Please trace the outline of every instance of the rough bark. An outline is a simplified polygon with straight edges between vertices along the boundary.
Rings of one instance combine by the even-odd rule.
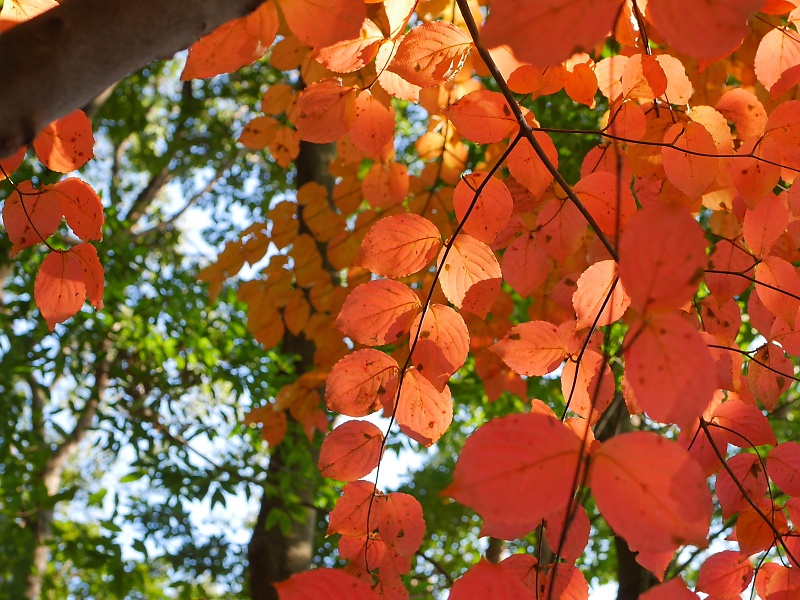
[[[0,158],[9,155],[22,145],[30,142],[39,130],[54,120],[86,105],[116,82],[155,59],[170,57],[225,22],[249,13],[261,4],[261,0],[122,0],[65,0],[61,5],[0,35],[0,80],[4,86],[0,98]]]
[[[314,537],[317,515],[313,508],[306,509],[303,521],[293,521],[290,535],[286,537],[278,527],[266,528],[266,520],[271,510],[285,510],[285,503],[279,495],[269,493],[265,488],[261,501],[259,513],[248,548],[249,576],[251,600],[278,600],[278,595],[272,584],[285,579],[295,573],[307,570],[311,567],[314,549]],[[320,145],[302,142],[297,162],[297,188],[308,182],[318,182],[332,190],[334,181],[328,171],[328,167],[335,153],[335,145]],[[295,365],[299,374],[314,368],[314,343],[301,335],[297,337],[288,332],[283,344],[283,351],[297,357]],[[272,481],[281,476],[285,468],[280,446],[272,455],[268,469],[267,482]],[[314,500],[316,489],[311,481],[300,489],[293,490],[300,498],[303,503],[310,506]],[[300,214],[300,232],[309,232]],[[308,443],[303,435],[294,440],[298,443]],[[321,253],[324,258],[324,248],[320,247]]]

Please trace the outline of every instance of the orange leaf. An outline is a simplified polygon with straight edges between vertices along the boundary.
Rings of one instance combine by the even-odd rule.
[[[441,236],[435,225],[423,217],[412,214],[402,214],[383,218],[372,227],[363,240],[354,264],[368,269],[379,276],[396,278],[403,277],[417,272],[429,264],[441,245]]]
[[[486,527],[509,527],[517,524],[536,523],[565,505],[574,492],[573,483],[578,468],[581,442],[574,432],[554,418],[540,414],[528,413],[496,418],[481,427],[467,439],[456,464],[453,482],[443,493],[472,508],[483,518]]]
[[[583,507],[579,503],[575,507],[576,511],[569,522],[567,531],[562,547],[560,544],[568,511],[564,506],[546,517],[545,536],[553,552],[560,548],[560,556],[567,562],[574,562],[581,556],[588,542],[591,531],[591,525],[587,513]]]
[[[425,88],[445,83],[454,77],[460,70],[464,63],[472,45],[472,38],[457,26],[443,21],[431,21],[414,28],[403,38],[388,69],[412,84]]]
[[[800,41],[796,37],[796,31],[788,28],[777,27],[767,32],[759,43],[754,62],[754,68],[757,78],[767,90],[771,90],[780,79],[784,72],[800,64]]]
[[[444,259],[445,247],[439,254],[438,263],[444,262],[439,281],[442,289],[448,300],[456,306],[484,318],[488,313],[499,292],[502,275],[499,264],[492,250],[484,243],[466,234],[458,234],[449,253]]]
[[[4,204],[2,214],[3,221],[12,245],[11,256],[13,257],[24,249],[44,241],[54,234],[61,222],[62,216],[62,208],[58,196],[49,193],[45,190],[41,191],[36,190],[30,181],[24,181],[12,192]]]
[[[511,174],[515,179],[537,197],[541,196],[553,180],[553,176],[547,169],[527,140],[521,140],[511,152],[507,160],[508,167]],[[550,137],[545,132],[534,132],[534,136],[543,148],[546,155],[554,166],[558,167],[558,153]]]
[[[238,140],[241,143],[248,148],[254,150],[261,150],[270,145],[273,141],[280,124],[277,120],[270,116],[261,116],[250,121],[244,128]]]
[[[779,104],[770,114],[765,129],[766,134],[783,146],[796,149],[800,147],[800,116],[797,111],[800,111],[800,100],[792,100]]]
[[[301,140],[322,144],[335,141],[350,129],[356,118],[356,90],[352,87],[343,87],[339,80],[327,80],[313,83],[303,90],[300,94],[290,117],[296,127]]]
[[[767,460],[767,468],[770,479],[785,493],[792,496],[800,496],[800,444],[792,441],[779,444],[768,453]]]
[[[244,425],[253,425],[259,423],[262,425],[261,434],[263,439],[268,443],[270,447],[274,447],[281,443],[285,437],[288,426],[288,422],[285,410],[278,409],[272,404],[253,409],[245,416]]]
[[[370,346],[382,345],[393,342],[408,333],[411,324],[421,305],[416,293],[407,286],[393,280],[376,280],[360,285],[350,292],[336,320],[336,328],[355,341]]]
[[[16,152],[9,156],[0,160],[0,181],[6,180],[7,176],[12,175],[17,168],[21,165],[25,157],[27,148],[26,146],[21,146]]]
[[[721,404],[714,412],[712,421],[727,429],[721,429],[717,432],[730,444],[743,448],[768,444],[773,446],[777,443],[775,434],[768,420],[758,408],[751,404],[747,404],[737,399],[729,399]]]
[[[500,233],[504,230],[511,217],[513,209],[513,198],[504,183],[495,177],[489,177],[487,173],[481,172],[473,172],[463,177],[456,186],[453,197],[453,202],[456,215],[459,221],[465,221],[463,231],[474,237],[485,244],[492,244]],[[478,189],[485,180],[486,183],[467,218],[467,212],[474,200]]]
[[[409,188],[409,179],[408,170],[405,165],[392,161],[387,164],[376,162],[372,166],[363,180],[362,189],[364,199],[374,208],[388,208],[402,202],[408,194]]]
[[[660,585],[654,587],[645,592],[640,595],[640,600],[700,600],[697,595],[689,591],[682,579],[678,577],[670,580]]]
[[[501,600],[531,598],[531,596],[524,584],[508,569],[498,564],[493,564],[482,558],[479,563],[473,566],[460,578],[453,585],[449,595],[450,600],[474,600],[478,598],[485,600]]]
[[[758,456],[747,453],[741,453],[727,459],[726,465],[733,472],[735,479],[729,474],[727,469],[722,469],[718,472],[715,487],[715,492],[721,506],[723,519],[727,519],[739,512],[747,509],[751,506],[749,500],[757,502],[766,494],[768,487],[768,481]],[[746,496],[742,493],[741,488],[746,492]]]
[[[667,88],[667,77],[661,65],[655,56],[643,54],[634,54],[626,63],[622,75],[622,90],[625,98],[634,98],[653,99],[658,98],[664,94]]]
[[[676,205],[657,204],[646,207],[633,216],[621,236],[619,248],[620,257],[619,274],[634,309],[641,313],[669,310],[679,307],[692,298],[704,273],[706,240],[702,229],[685,209]]]
[[[324,598],[328,600],[380,600],[379,596],[371,589],[369,585],[342,570],[326,568],[319,568],[312,570],[294,574],[285,580],[274,584],[278,592],[278,600],[308,600],[318,598]]]
[[[342,490],[342,495],[329,515],[329,523],[327,531],[327,536],[339,533],[345,536],[358,536],[365,535],[372,527],[377,516],[377,511],[370,513],[370,505],[374,493],[378,494],[373,483],[367,481],[359,480],[345,485]]]
[[[18,24],[31,19],[46,11],[58,6],[57,0],[9,0],[3,3],[2,11],[0,9],[0,33],[4,32]]]
[[[326,381],[325,390],[325,402],[330,410],[352,417],[360,417],[374,413],[384,405],[391,404],[397,388],[399,368],[396,361],[385,353],[372,349],[362,349],[345,356],[334,365]]]
[[[279,26],[279,17],[273,2],[269,1],[263,3],[254,11],[248,15],[225,23],[190,46],[188,58],[180,79],[184,81],[197,78],[206,78],[235,71],[258,60],[265,55],[277,35]]]
[[[760,285],[755,286],[758,297],[770,312],[785,322],[794,329],[797,313],[800,308],[800,278],[792,265],[783,259],[768,255],[755,269],[755,279]]]
[[[35,281],[34,296],[36,303],[50,330],[54,330],[56,324],[63,322],[75,315],[83,305],[88,296],[93,305],[99,309],[102,301],[103,271],[95,249],[89,244],[81,244],[63,252],[51,252],[42,263]]]
[[[780,179],[781,169],[778,165],[765,162],[761,160],[770,146],[770,142],[775,143],[771,138],[752,138],[743,143],[732,163],[732,181],[748,208],[755,208],[764,196],[771,192]]]
[[[59,197],[62,210],[68,224],[77,237],[84,241],[95,240],[102,240],[102,228],[104,221],[103,207],[100,198],[88,183],[76,178],[68,178],[46,188],[46,193],[53,193]]]
[[[68,173],[81,167],[93,157],[93,149],[94,141],[91,123],[82,110],[76,110],[68,115],[51,123],[40,132],[33,141],[34,149],[39,160],[51,170],[63,173]]]
[[[533,233],[523,233],[512,242],[504,252],[501,263],[503,276],[506,282],[519,294],[524,297],[530,295],[546,281],[551,269],[551,262],[549,257],[541,250],[536,237]]]
[[[768,254],[773,245],[789,225],[790,214],[782,199],[770,192],[758,204],[754,209],[746,211],[743,226],[744,239],[753,254],[758,257]]]
[[[666,423],[676,423],[683,427],[687,426],[704,412],[710,403],[717,386],[715,380],[708,375],[714,371],[714,363],[707,346],[699,332],[677,313],[654,314],[642,328],[632,327],[627,336],[632,341],[626,353],[626,375],[639,403],[652,419]]]
[[[620,10],[620,0],[555,0],[545,3],[531,3],[526,0],[495,0],[492,4],[489,16],[481,34],[481,42],[490,48],[504,44],[510,45],[518,59],[542,67],[558,64],[579,50],[589,51],[609,33]]]
[[[502,93],[485,90],[477,90],[466,95],[442,111],[453,123],[460,134],[471,141],[481,144],[487,144],[501,141],[514,135],[518,129],[518,124]]]
[[[603,233],[614,236],[618,235],[626,226],[630,218],[636,211],[636,202],[628,186],[620,186],[618,175],[603,171],[598,171],[584,176],[574,187],[574,190],[597,223]]]
[[[713,59],[727,56],[740,46],[748,30],[747,20],[750,14],[761,7],[763,0],[650,0],[647,5],[647,16],[670,45],[682,52],[699,59]]]
[[[740,138],[746,140],[763,135],[767,121],[767,113],[762,104],[754,94],[742,88],[734,88],[724,93],[718,101],[715,107],[725,118],[733,122]]]
[[[400,428],[405,434],[421,444],[429,446],[436,442],[444,433],[452,422],[453,414],[452,401],[449,388],[445,385],[442,391],[437,390],[416,368],[410,368],[405,373],[400,391],[395,417]]]
[[[567,356],[567,342],[562,332],[554,324],[543,321],[531,321],[514,326],[506,336],[490,348],[494,352],[503,359],[506,364],[519,374],[530,376],[543,376],[555,370]]]
[[[700,571],[697,576],[697,591],[715,596],[726,597],[738,597],[747,587],[753,579],[753,566],[748,558],[740,553],[732,550],[724,550],[707,558],[705,562],[700,566]]]
[[[536,222],[537,238],[544,250],[560,264],[564,264],[567,259],[575,254],[584,242],[587,231],[587,224],[584,217],[573,203],[565,199],[551,198],[542,207],[537,216]]]
[[[716,146],[710,133],[699,123],[691,121],[683,124],[675,124],[668,129],[664,136],[664,143],[672,145],[662,148],[663,163],[665,172],[670,182],[677,188],[692,199],[700,197],[716,179],[717,168],[719,163]],[[685,149],[692,153],[680,152]]]
[[[620,435],[606,442],[592,453],[590,485],[599,510],[612,529],[624,538],[633,550],[672,551],[682,544],[705,546],[713,509],[710,493],[702,470],[688,452],[673,442],[651,432],[633,432]]]
[[[631,301],[618,279],[616,262],[610,260],[597,262],[591,266],[577,279],[577,288],[571,299],[578,318],[575,329],[581,329],[592,325],[597,318],[597,326],[609,325],[622,317],[629,306]]]
[[[356,71],[364,67],[374,59],[378,51],[379,45],[384,39],[383,34],[377,25],[371,19],[364,19],[359,36],[354,39],[343,40],[329,46],[316,49],[310,56],[328,69],[337,73],[348,73]]]
[[[741,273],[749,277],[753,276],[752,268],[755,261],[742,247],[728,240],[720,240],[715,245],[708,257],[708,268],[733,273]],[[727,300],[741,293],[749,287],[750,283],[747,279],[733,275],[714,273],[707,273],[705,277],[706,284],[719,303],[723,303]]]
[[[340,41],[358,38],[364,21],[367,15],[366,7],[363,0],[277,0],[290,31],[303,43],[315,48],[330,46]]]
[[[392,107],[388,108],[375,98],[369,90],[363,90],[357,96],[355,106],[355,118],[349,132],[354,144],[372,158],[378,158],[385,147],[393,141],[395,130],[395,116]]]
[[[569,409],[594,425],[610,404],[614,397],[615,385],[614,376],[603,356],[591,350],[586,350],[583,354],[579,364],[572,360],[568,360],[564,367],[561,377],[561,388],[564,399],[569,402]]]
[[[337,427],[326,436],[320,449],[318,465],[322,475],[342,481],[353,481],[365,476],[378,466],[380,458],[383,438],[382,432],[373,424],[368,421],[347,421]]]
[[[421,312],[415,319],[411,328],[409,344],[413,349],[412,361],[418,372],[431,382],[437,390],[443,390],[450,377],[465,363],[469,349],[469,333],[462,317],[450,307],[438,304],[432,304],[426,313],[424,322],[420,330]],[[413,344],[419,330],[419,339]]]

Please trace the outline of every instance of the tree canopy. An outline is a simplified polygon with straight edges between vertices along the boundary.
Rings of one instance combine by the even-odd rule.
[[[490,0],[366,0],[238,2],[222,16],[201,2],[187,2],[185,16],[145,11],[123,29],[141,44],[125,61],[102,27],[109,20],[87,0],[4,0],[0,16],[0,48],[45,50],[20,57],[9,90],[38,89],[91,50],[115,49],[91,76],[77,78],[69,97],[50,102],[6,92],[0,106],[0,147],[8,260],[4,287],[3,386],[12,407],[0,433],[5,467],[3,545],[19,559],[0,580],[33,599],[49,588],[76,594],[83,582],[56,583],[57,571],[82,572],[108,546],[119,572],[85,575],[89,595],[105,577],[132,598],[169,580],[178,594],[213,594],[219,582],[250,598],[422,598],[447,592],[450,598],[589,598],[589,583],[618,582],[618,598],[734,598],[748,590],[766,600],[789,599],[800,591],[798,531],[797,357],[800,353],[800,203],[793,182],[800,169],[800,6],[786,0]],[[184,540],[180,548],[155,552],[153,566],[135,565],[120,555],[111,518],[99,528],[61,518],[53,507],[83,493],[89,506],[105,502],[85,464],[68,483],[82,443],[110,464],[124,448],[135,448],[128,482],[147,478],[141,504],[116,501],[114,518]],[[193,493],[219,504],[252,485],[263,489],[246,559],[250,572],[243,588],[244,549],[221,554],[180,523]],[[209,263],[188,255],[178,221],[197,206],[213,215],[205,237],[219,252]],[[386,489],[381,473],[388,451],[425,452],[424,466],[399,490]],[[158,63],[119,82],[115,80],[166,50],[169,55],[205,33],[181,60]],[[211,458],[196,447],[222,435],[234,452]],[[61,27],[66,32],[63,65],[42,36]],[[166,31],[176,18],[186,25],[171,37]]]

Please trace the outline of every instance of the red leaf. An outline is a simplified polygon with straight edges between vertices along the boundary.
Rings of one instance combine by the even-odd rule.
[[[411,324],[421,305],[416,293],[407,286],[393,280],[376,280],[358,286],[348,295],[336,320],[336,328],[355,341],[370,346],[377,346],[395,342],[409,332]]]
[[[288,579],[274,584],[280,600],[318,600],[322,598],[329,600],[379,600],[379,596],[367,584],[353,576],[341,570],[319,568],[313,570],[294,574]]]
[[[576,329],[581,329],[592,325],[597,318],[597,326],[606,326],[620,319],[630,305],[631,301],[618,279],[616,262],[610,260],[597,262],[591,266],[577,279],[577,288],[571,299],[577,315]]]
[[[325,402],[330,410],[352,417],[360,417],[374,413],[387,403],[391,404],[397,388],[399,368],[395,360],[382,352],[372,349],[361,349],[346,356],[334,365],[326,381],[325,392]]]
[[[722,509],[723,518],[726,519],[741,511],[749,509],[751,505],[748,499],[757,503],[763,498],[767,491],[768,485],[767,477],[763,470],[758,455],[746,453],[742,453],[727,459],[726,463],[735,476],[737,484],[726,469],[719,470],[717,477],[715,491]],[[746,493],[746,498],[740,489],[740,484]]]
[[[503,276],[506,282],[519,294],[524,297],[530,295],[546,281],[551,269],[551,260],[540,248],[536,236],[532,233],[523,233],[512,242],[504,252],[501,263]]]
[[[374,529],[373,525],[377,517],[377,511],[370,512],[370,506],[375,488],[374,484],[367,481],[359,480],[345,485],[342,490],[342,495],[329,515],[329,523],[327,531],[327,536],[339,533],[345,536],[359,537]],[[368,527],[368,513],[370,518]]]
[[[685,209],[677,205],[657,204],[644,208],[631,218],[629,225],[622,233],[619,250],[620,255],[619,274],[634,309],[641,313],[669,310],[680,307],[693,296],[703,275],[706,259],[706,240],[702,229]]]
[[[700,466],[677,444],[650,432],[633,432],[620,435],[606,442],[592,453],[590,485],[600,512],[614,531],[623,537],[633,550],[672,551],[685,543],[704,547],[713,509],[710,493]]]
[[[81,244],[63,252],[52,252],[46,257],[41,266],[35,282],[34,293],[36,304],[46,321],[50,330],[54,329],[56,324],[65,321],[75,315],[83,305],[88,295],[91,302],[97,308],[102,307],[103,271],[94,248],[89,244]]]
[[[356,118],[356,105],[357,91],[352,87],[343,87],[339,80],[328,80],[312,83],[301,92],[291,114],[290,118],[295,125],[300,139],[306,141],[322,144],[335,141],[349,131]]]
[[[754,69],[757,77],[767,90],[771,90],[780,79],[784,72],[800,64],[800,43],[795,36],[795,30],[781,27],[777,27],[767,32],[759,43],[754,60]]]
[[[762,199],[754,209],[746,211],[743,226],[744,239],[753,254],[758,257],[768,254],[773,245],[789,225],[790,214],[782,199],[770,192]]]
[[[688,589],[682,579],[677,577],[652,588],[640,595],[640,600],[698,600],[698,596],[690,591]]]
[[[466,95],[442,111],[453,123],[460,134],[464,137],[479,144],[486,144],[499,142],[514,135],[520,126],[502,94],[487,90],[477,90]]]
[[[91,123],[82,110],[76,110],[68,115],[51,123],[40,132],[33,141],[34,149],[39,160],[51,170],[63,173],[68,173],[81,167],[93,157],[93,149],[94,141]]]
[[[562,332],[553,324],[543,321],[533,321],[520,324],[512,328],[506,336],[490,348],[494,352],[503,359],[506,364],[519,374],[530,376],[543,376],[555,370],[567,356],[567,342]]]
[[[709,557],[701,566],[698,575],[696,590],[710,595],[722,597],[737,597],[747,588],[753,577],[754,569],[747,556],[735,551],[722,551]]]
[[[715,107],[727,119],[733,122],[741,139],[746,140],[763,135],[767,121],[767,115],[763,105],[753,93],[741,88],[734,88],[725,92],[718,101]]]
[[[507,164],[511,175],[537,198],[542,195],[553,180],[553,176],[546,168],[527,140],[522,140],[512,150],[507,160]],[[558,153],[550,137],[545,132],[534,132],[534,136],[543,148],[547,157],[554,166],[558,167]]]
[[[262,425],[261,432],[262,438],[268,443],[270,447],[274,447],[281,443],[285,437],[288,426],[288,420],[286,415],[286,411],[278,408],[273,404],[269,404],[258,408],[253,409],[245,416],[244,425],[253,425],[258,423]]]
[[[537,216],[538,239],[544,250],[555,259],[558,264],[563,264],[568,258],[576,253],[584,242],[587,229],[587,223],[583,216],[574,204],[567,200],[553,198],[543,205]]]
[[[181,75],[181,80],[212,77],[219,74],[232,72],[252,63],[264,56],[272,44],[278,32],[279,18],[274,2],[268,1],[263,3],[254,11],[248,15],[225,23],[193,44],[190,48],[186,64]]]
[[[767,468],[769,476],[782,491],[792,496],[800,496],[800,445],[796,442],[784,442],[776,446],[770,452],[767,457]]]
[[[740,246],[728,240],[720,240],[714,246],[708,257],[708,268],[713,270],[726,271],[732,273],[740,273],[746,276],[740,277],[732,274],[706,273],[705,282],[709,289],[717,300],[718,304],[722,304],[727,300],[743,292],[751,285],[747,277],[753,278],[752,266],[756,263],[752,256]]]
[[[364,421],[348,421],[337,427],[326,436],[320,449],[318,465],[322,475],[342,481],[353,481],[365,476],[378,466],[380,458],[383,438],[382,432],[374,424]]]
[[[16,152],[7,157],[0,160],[0,181],[4,180],[9,176],[13,174],[16,169],[20,166],[25,158],[27,147],[22,145]]]
[[[739,47],[748,31],[747,21],[750,14],[760,9],[763,0],[650,0],[647,6],[647,15],[659,32],[669,44],[682,52],[699,59],[711,59],[725,57]]]
[[[763,161],[771,143],[776,144],[771,138],[752,138],[743,143],[732,162],[732,181],[748,208],[755,208],[764,196],[771,192],[780,179],[781,171],[779,165]]]
[[[360,250],[354,264],[368,269],[378,275],[395,278],[402,277],[415,273],[424,268],[433,258],[441,245],[441,235],[435,225],[421,216],[412,214],[403,214],[384,218],[377,222],[369,231],[362,242]]]
[[[755,279],[760,285],[755,286],[758,297],[770,312],[785,322],[794,330],[797,313],[800,308],[800,279],[794,267],[784,259],[768,255],[755,269]]]
[[[68,224],[77,237],[84,241],[95,240],[102,240],[102,228],[104,221],[103,207],[100,198],[90,185],[78,178],[68,178],[46,188],[47,192],[56,194],[60,198],[61,208]]]
[[[481,42],[489,48],[506,44],[510,46],[519,60],[529,62],[537,66],[546,67],[560,63],[579,50],[589,51],[613,29],[613,25],[620,9],[620,0],[556,0],[546,3],[531,3],[526,0],[495,0],[492,4],[489,17],[481,33]]]
[[[628,186],[620,186],[618,175],[602,171],[598,171],[585,176],[574,186],[574,190],[597,223],[603,233],[614,236],[618,235],[620,231],[624,230],[630,218],[636,211],[636,202]]]
[[[472,45],[472,38],[457,26],[443,21],[431,21],[414,28],[403,38],[388,69],[412,84],[425,88],[445,83],[454,77],[462,67]]]
[[[626,354],[626,375],[638,401],[651,418],[664,423],[677,423],[682,427],[687,426],[707,408],[717,387],[715,380],[708,375],[714,371],[714,363],[707,346],[697,330],[677,314],[653,315],[642,328],[632,327],[626,339],[632,340]]]
[[[10,195],[4,204],[2,214],[3,222],[12,245],[11,256],[16,256],[21,250],[44,241],[54,234],[61,222],[62,216],[62,208],[58,196],[48,193],[46,189],[41,191],[35,189],[30,181],[23,181]]]
[[[513,198],[503,182],[482,172],[474,172],[462,178],[456,186],[454,191],[453,200],[456,216],[460,222],[465,220],[463,231],[486,244],[492,244],[500,233],[504,230],[510,219],[513,211]],[[484,181],[487,181],[467,218],[466,213],[475,198],[477,190]]]
[[[545,537],[550,547],[554,552],[560,549],[560,557],[570,563],[575,562],[583,553],[584,549],[588,543],[591,530],[591,525],[584,507],[578,504],[572,519],[569,523],[563,545],[561,543],[567,512],[564,506],[546,517]]]
[[[691,121],[686,123],[672,125],[666,132],[664,136],[664,144],[671,144],[662,148],[663,164],[666,175],[671,183],[682,192],[692,199],[700,197],[711,185],[715,181],[719,162],[716,145],[710,133],[699,123]],[[685,150],[690,152],[681,152]]]
[[[776,106],[769,116],[766,124],[765,131],[769,137],[777,142],[781,145],[790,148],[796,148],[800,147],[800,115],[797,114],[800,109],[800,101],[796,100],[790,100]]]
[[[769,445],[775,445],[777,441],[773,430],[768,420],[757,407],[737,399],[730,399],[721,404],[714,412],[712,421],[726,428],[717,432],[730,444],[743,448],[748,448],[752,446]]]
[[[569,409],[587,420],[592,424],[596,423],[614,398],[615,385],[614,376],[603,356],[591,350],[586,350],[583,354],[579,364],[572,360],[567,361],[562,372],[561,381],[561,388],[564,399],[569,401]]]
[[[484,243],[466,234],[458,234],[450,251],[444,260],[444,247],[439,254],[438,263],[444,261],[439,280],[442,290],[449,301],[458,307],[485,318],[499,292],[502,274],[499,263],[491,249]]]
[[[289,28],[299,40],[311,47],[320,48],[332,45],[340,41],[358,38],[362,27],[363,22],[367,15],[365,3],[361,0],[279,0],[278,3]]]
[[[540,414],[527,413],[496,418],[481,427],[467,439],[456,465],[453,483],[443,493],[472,508],[483,518],[486,527],[506,527],[529,523],[536,523],[561,507],[572,497],[581,446],[581,441],[569,428],[554,418]]]
[[[479,563],[470,568],[466,573],[453,584],[449,597],[452,600],[474,600],[479,598],[483,600],[502,600],[530,598],[531,595],[524,585],[512,572],[500,565],[490,563],[483,558]]]
[[[391,107],[387,107],[374,97],[369,90],[363,90],[358,94],[355,104],[355,118],[349,132],[354,144],[372,158],[379,158],[383,149],[394,140],[395,128],[395,116],[394,111]]]
[[[425,524],[421,504],[412,496],[406,493],[394,492],[384,496],[376,497],[375,507],[377,511],[375,522],[382,540],[400,556],[410,559],[419,548],[423,540],[425,531]]]
[[[353,39],[343,40],[326,47],[317,49],[311,54],[313,58],[328,69],[337,73],[348,73],[356,71],[364,67],[374,59],[378,52],[380,44],[384,39],[383,34],[378,26],[368,18],[363,21],[360,34]]]
[[[788,390],[794,379],[794,365],[781,348],[774,344],[767,344],[754,355],[749,364],[747,378],[750,389],[757,400],[761,401],[765,408],[771,412],[777,407],[780,396]]]
[[[414,340],[420,327],[421,312],[415,319],[411,328],[409,345],[414,348],[412,358],[413,364],[419,372],[439,390],[443,390],[450,378],[465,362],[469,351],[469,333],[462,317],[450,307],[438,304],[432,304],[426,313],[424,323],[419,334],[419,339],[414,346]]]
[[[395,416],[400,429],[407,435],[416,441],[426,446],[432,445],[442,436],[452,422],[453,414],[452,400],[449,388],[445,385],[442,391],[437,390],[417,369],[410,368],[406,372],[403,380]]]
[[[622,73],[622,89],[625,99],[632,98],[655,99],[663,95],[667,89],[667,77],[661,65],[655,56],[643,54],[633,54],[626,63]]]

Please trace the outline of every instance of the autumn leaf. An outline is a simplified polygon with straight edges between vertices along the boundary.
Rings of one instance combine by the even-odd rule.
[[[426,312],[424,321],[420,327],[421,312],[415,319],[410,332],[409,346],[413,348],[412,361],[418,372],[431,382],[438,391],[443,390],[450,377],[465,363],[469,349],[469,333],[462,317],[450,307],[433,303]]]
[[[301,41],[311,47],[320,48],[332,45],[340,41],[358,38],[363,22],[366,17],[366,7],[363,0],[278,0],[278,5],[290,30]]]
[[[483,558],[479,563],[470,568],[466,573],[453,584],[449,597],[453,600],[471,600],[477,598],[488,600],[505,600],[513,598],[527,598],[531,596],[521,581],[515,577],[511,571],[503,566],[490,563]]]
[[[487,144],[501,141],[513,136],[519,127],[518,123],[505,98],[501,93],[486,90],[478,90],[465,95],[442,111],[453,123],[461,135],[474,142],[481,144]]]
[[[464,221],[463,231],[486,244],[492,244],[508,223],[513,211],[513,198],[503,182],[482,172],[473,172],[460,180],[454,191],[453,199],[456,215],[459,221]],[[482,184],[483,188],[475,201],[476,193]]]
[[[440,391],[415,368],[406,370],[402,383],[395,413],[396,420],[401,430],[411,438],[423,445],[429,446],[436,442],[444,433],[452,421],[453,415],[452,401],[449,388],[446,386]]]
[[[402,40],[388,69],[412,84],[425,88],[446,83],[456,75],[463,65],[472,44],[472,40],[469,35],[453,24],[439,21],[432,21],[413,28]]]
[[[528,413],[497,418],[482,426],[467,439],[456,465],[453,482],[443,493],[472,508],[483,518],[486,527],[536,523],[555,511],[571,498],[581,444],[580,439],[567,427],[554,418],[545,415]]]
[[[280,600],[307,600],[324,597],[328,600],[376,600],[380,598],[367,584],[353,576],[339,569],[320,568],[293,574],[290,578],[274,584]]]
[[[506,336],[490,348],[494,352],[503,359],[506,364],[519,374],[530,376],[542,376],[554,371],[567,356],[567,342],[559,328],[550,323],[542,321],[531,321],[513,327]]]
[[[672,551],[682,544],[705,545],[713,508],[710,493],[699,465],[677,444],[650,432],[633,432],[620,435],[606,442],[591,454],[590,485],[599,510],[613,530],[624,538],[633,550]]]
[[[54,194],[60,199],[60,205],[67,223],[77,237],[84,241],[95,240],[102,240],[103,236],[102,229],[104,222],[103,206],[100,198],[89,184],[78,178],[67,178],[45,189],[45,193]]]
[[[399,368],[396,361],[385,353],[372,349],[361,349],[346,356],[336,363],[327,379],[325,389],[325,402],[332,411],[353,417],[360,417],[374,413],[387,403],[391,404],[397,388]]]
[[[353,125],[356,119],[356,105],[357,93],[354,88],[342,86],[339,80],[326,80],[313,83],[302,91],[292,112],[290,118],[297,128],[300,139],[320,144],[332,142],[346,133]]]
[[[76,110],[68,115],[51,123],[40,132],[33,141],[34,149],[39,160],[52,171],[67,173],[80,168],[94,156],[93,151],[94,140],[91,123],[82,110]]]
[[[596,326],[606,326],[622,318],[631,302],[629,297],[623,288],[617,274],[617,265],[613,260],[598,262],[590,266],[577,280],[577,288],[571,299],[578,318],[576,328],[580,329],[596,323]]]
[[[458,307],[484,318],[488,313],[499,291],[502,274],[499,264],[493,252],[486,244],[466,234],[461,234],[456,237],[451,249],[445,256],[445,247],[439,254],[438,262],[443,265],[439,280],[442,290],[449,301]]]
[[[441,236],[435,225],[423,217],[412,214],[402,214],[384,218],[377,222],[369,231],[362,242],[361,247],[354,263],[368,269],[379,276],[396,278],[406,276],[417,272],[429,264],[441,246]]]
[[[343,423],[326,436],[320,449],[318,465],[322,475],[342,481],[354,481],[369,474],[379,463],[383,438],[382,432],[373,424],[366,421],[353,420]]]
[[[349,294],[336,320],[336,326],[343,333],[357,342],[372,346],[382,345],[393,342],[408,333],[412,322],[421,305],[416,293],[407,286],[398,282],[389,280],[375,280],[357,287]]]
[[[11,256],[16,256],[21,250],[45,241],[54,234],[61,222],[63,213],[60,201],[57,195],[51,194],[35,189],[31,181],[26,181],[19,184],[4,203],[2,214],[3,222],[12,245]]]

